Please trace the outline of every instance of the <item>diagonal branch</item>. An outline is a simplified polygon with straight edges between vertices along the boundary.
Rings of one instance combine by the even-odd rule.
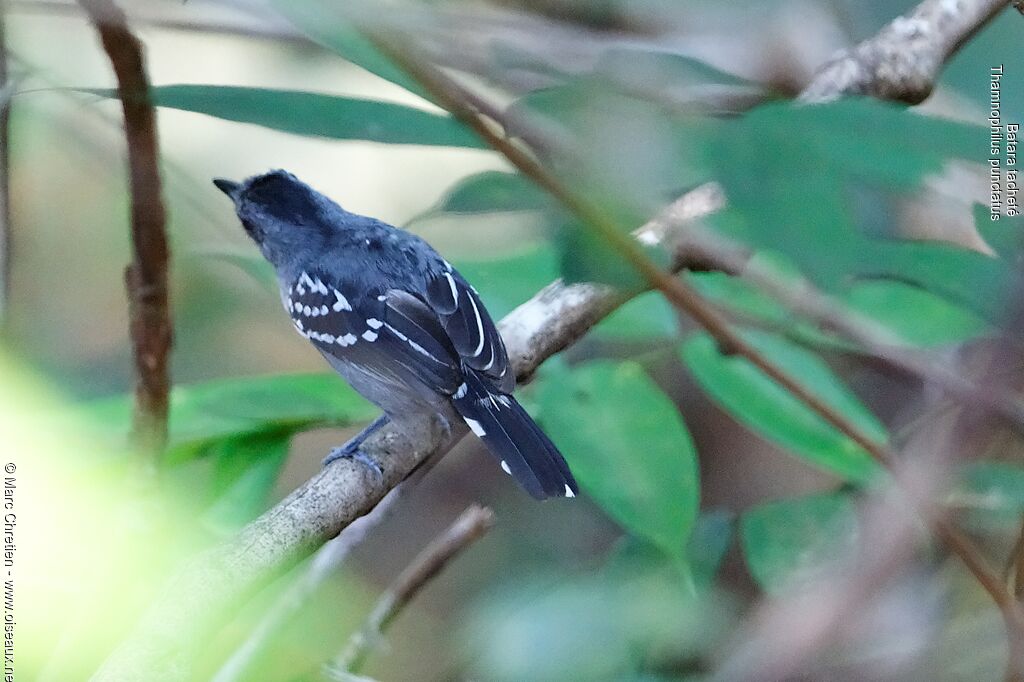
[[[899,17],[885,27],[876,35],[852,48],[842,51],[822,67],[800,95],[800,100],[810,103],[828,101],[844,95],[861,95],[916,104],[929,97],[943,67],[950,57],[992,19],[1009,5],[1009,0],[925,0],[907,14]]]
[[[125,273],[129,304],[130,329],[136,373],[135,406],[133,421],[133,443],[141,451],[154,455],[162,450],[166,442],[169,392],[168,357],[172,341],[172,331],[168,287],[169,250],[165,230],[166,217],[162,196],[155,111],[150,98],[150,87],[145,67],[142,44],[129,29],[123,12],[110,0],[78,0],[95,26],[115,72],[122,104],[128,155],[131,214],[132,260]]]
[[[349,640],[344,650],[325,667],[324,677],[329,680],[344,679],[339,673],[358,673],[367,657],[394,619],[428,582],[444,569],[454,558],[488,532],[494,523],[494,514],[489,508],[473,505],[465,510],[446,530],[419,553],[381,597],[360,629]]]

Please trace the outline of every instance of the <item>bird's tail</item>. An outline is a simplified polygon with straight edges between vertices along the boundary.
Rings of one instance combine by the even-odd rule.
[[[563,457],[556,447],[518,402],[513,397],[491,389],[468,367],[463,384],[453,398],[454,405],[472,431],[479,436],[492,454],[500,460],[502,468],[536,499],[543,499],[549,497],[574,497],[578,492],[578,487]]]

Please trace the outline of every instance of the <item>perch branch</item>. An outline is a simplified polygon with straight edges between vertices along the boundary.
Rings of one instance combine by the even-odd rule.
[[[836,55],[820,69],[798,99],[811,103],[828,101],[844,95],[861,95],[916,104],[929,96],[945,62],[988,22],[1009,5],[1009,0],[925,0],[908,13],[894,20],[873,37]]]
[[[428,582],[445,568],[449,562],[488,532],[493,525],[495,515],[489,508],[473,505],[465,510],[451,526],[422,550],[381,597],[360,629],[351,637],[343,651],[325,666],[324,673],[325,678],[337,682],[344,679],[345,674],[358,673],[366,659],[394,619]]]
[[[166,216],[162,196],[155,111],[150,98],[150,88],[145,66],[142,45],[128,27],[124,13],[109,0],[78,0],[98,32],[115,74],[122,104],[127,147],[131,201],[131,227],[132,261],[124,272],[129,304],[130,331],[136,372],[135,403],[133,418],[133,443],[141,451],[154,455],[162,450],[166,441],[169,391],[168,360],[172,339],[168,283],[169,249],[165,230]]]

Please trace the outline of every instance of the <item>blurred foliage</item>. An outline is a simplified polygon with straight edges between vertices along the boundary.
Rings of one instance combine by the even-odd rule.
[[[779,592],[796,587],[798,583],[825,578],[834,574],[844,559],[849,557],[856,548],[856,516],[852,500],[844,494],[824,494],[772,502],[747,511],[741,517],[739,525],[744,556],[753,576],[763,588],[770,592]]]
[[[421,629],[447,632],[452,621],[467,617],[466,631],[453,636],[469,646],[452,665],[485,680],[680,680],[702,676],[716,647],[736,632],[739,569],[764,594],[779,597],[832,571],[857,543],[856,503],[886,481],[869,455],[743,358],[726,354],[654,292],[645,292],[612,313],[565,359],[547,363],[524,400],[565,454],[583,490],[580,511],[618,541],[590,541],[592,555],[568,568],[520,558],[525,542],[493,553],[517,563],[490,567],[458,612],[424,608]],[[628,234],[686,190],[712,179],[723,184],[727,207],[703,223],[750,253],[748,267],[797,288],[817,286],[842,313],[890,332],[893,344],[944,351],[998,333],[1019,278],[1022,221],[989,222],[987,207],[974,206],[975,229],[992,254],[941,241],[905,238],[898,206],[934,199],[929,183],[953,162],[984,163],[988,147],[986,128],[874,101],[851,99],[814,107],[777,100],[777,93],[695,58],[637,40],[562,70],[504,45],[487,46],[498,69],[543,76],[546,87],[506,95],[510,119],[556,133],[571,152],[537,151],[566,187]],[[32,542],[25,598],[45,607],[27,622],[27,667],[60,679],[82,679],[122,633],[176,561],[246,523],[271,505],[295,435],[320,427],[361,425],[376,411],[335,375],[291,373],[220,379],[174,388],[160,494],[139,483],[123,443],[130,419],[130,396],[118,396],[72,407],[0,356],[0,424],[13,452],[44,451],[29,513],[47,525]],[[505,247],[458,253],[452,260],[499,319],[558,276],[641,289],[631,265],[527,178],[502,166],[463,176],[412,221],[411,229],[498,242],[483,220],[498,213],[515,220]],[[308,137],[482,151],[482,142],[453,118],[425,107],[314,91],[305,81],[299,90],[219,85],[162,85],[153,90],[158,105]],[[840,361],[864,351],[831,329],[801,317],[747,279],[722,272],[686,272],[679,276],[726,315],[747,341],[819,399],[881,444],[895,440],[894,411],[853,382]],[[703,471],[719,465],[698,449],[700,432],[725,426],[671,382],[682,376],[739,425],[828,476],[831,491],[701,510]],[[334,616],[352,629],[372,588],[353,582],[329,586],[286,638],[261,655],[266,679],[286,679],[313,669],[340,645]],[[944,499],[974,531],[995,536],[1016,532],[1024,507],[1024,470],[1015,462],[977,461],[962,469]],[[299,30],[352,64],[429,102],[424,90],[349,24],[334,3],[303,0],[271,3]],[[955,58],[944,78],[953,93],[985,106],[984,78],[999,42],[1008,59],[1021,49],[1009,12]],[[186,281],[179,311],[206,331],[220,327],[225,301],[213,314],[207,288],[228,284],[208,274]],[[211,672],[245,636],[287,582],[282,580],[246,610],[206,654]],[[194,248],[190,269],[231,262],[273,292],[275,278],[255,252]],[[848,21],[866,34],[895,11],[890,2],[849,5]],[[543,534],[562,507],[526,513],[518,506],[501,519],[540,513]],[[615,25],[623,3],[600,2],[601,25]],[[83,577],[68,571],[84,555],[105,557]],[[39,415],[70,414],[57,434],[40,425]],[[1024,111],[1023,89],[1007,90],[1006,113]],[[100,605],[110,616],[97,632],[88,630]],[[60,663],[47,662],[57,631],[61,633]],[[648,256],[663,266],[669,254],[650,246]],[[467,494],[455,485],[438,498]]]

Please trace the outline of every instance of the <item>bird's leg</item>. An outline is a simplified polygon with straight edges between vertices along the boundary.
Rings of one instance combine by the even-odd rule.
[[[383,472],[377,462],[360,450],[361,446],[369,436],[389,422],[387,414],[382,414],[343,446],[332,449],[321,465],[326,466],[339,459],[351,459],[361,463],[368,467],[379,477],[383,477]]]

